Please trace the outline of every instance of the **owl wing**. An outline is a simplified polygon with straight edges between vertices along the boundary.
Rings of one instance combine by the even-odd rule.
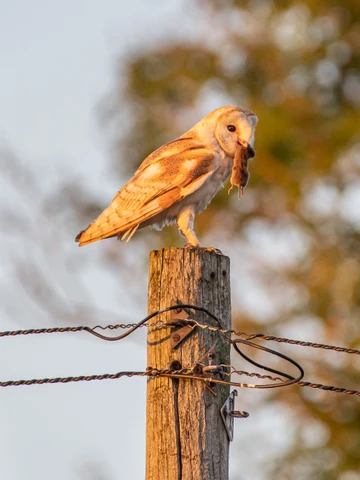
[[[200,144],[188,139],[181,139],[162,147],[145,159],[131,180],[116,194],[111,203],[89,227],[78,235],[75,240],[82,246],[98,240],[117,235],[122,235],[122,239],[130,239],[140,225],[197,190],[209,179],[217,169],[219,164],[217,154]]]

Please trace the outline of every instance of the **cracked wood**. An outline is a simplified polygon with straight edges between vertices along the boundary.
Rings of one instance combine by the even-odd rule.
[[[216,396],[212,395],[203,382],[192,380],[179,380],[175,387],[171,378],[148,379],[147,390],[146,453],[146,480],[228,480],[229,441],[220,414],[220,409],[229,394],[229,387],[220,385],[216,386]],[[148,307],[149,313],[180,302],[205,307],[220,319],[224,328],[231,328],[230,273],[229,258],[204,249],[174,248],[168,248],[150,252],[149,274]],[[193,366],[215,345],[216,363],[230,364],[230,345],[222,340],[217,333],[196,328],[175,350],[171,349],[169,337],[170,329],[152,331],[149,326],[148,341],[148,366],[163,369],[170,368],[173,361],[178,361],[183,368]],[[201,312],[191,311],[191,317],[203,323],[215,325],[214,321]],[[160,316],[161,320],[170,321],[171,312]],[[178,429],[176,425],[176,415],[178,415]],[[151,322],[156,322],[160,317],[156,317]]]

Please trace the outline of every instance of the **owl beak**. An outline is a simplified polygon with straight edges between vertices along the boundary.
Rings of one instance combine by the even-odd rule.
[[[247,153],[247,158],[249,159],[254,157],[255,156],[255,152],[251,145],[246,141],[245,140],[241,140],[239,139],[237,143],[245,149],[246,149]]]

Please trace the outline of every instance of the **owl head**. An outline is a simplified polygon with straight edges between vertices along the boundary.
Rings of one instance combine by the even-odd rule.
[[[257,124],[258,119],[254,112],[243,107],[229,106],[225,106],[215,110],[210,113],[191,129],[198,136],[209,142],[214,139],[228,156],[233,157],[239,144],[249,149],[252,153],[249,157],[254,155],[253,149],[255,128]]]

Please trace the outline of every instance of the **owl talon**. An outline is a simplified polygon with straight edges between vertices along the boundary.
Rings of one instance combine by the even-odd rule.
[[[196,246],[190,243],[186,243],[184,246],[184,248],[189,248],[193,249],[200,248],[206,251],[213,252],[219,255],[223,255],[223,254],[219,249],[212,247],[208,247]]]
[[[198,246],[196,246],[194,245],[189,242],[185,244],[184,247],[185,248],[189,248],[193,249],[198,248],[202,248]]]
[[[205,250],[211,252],[213,252],[219,255],[223,255],[222,253],[219,249],[211,247],[206,247]]]
[[[138,229],[152,226],[159,230],[176,221],[179,231],[187,241],[186,248],[204,248],[198,240],[194,231],[194,216],[205,209],[228,176],[232,166],[231,185],[239,186],[239,193],[241,197],[249,178],[248,159],[254,156],[253,146],[254,132],[257,122],[257,116],[248,109],[232,106],[224,106],[213,111],[179,138],[159,148],[145,159],[133,176],[117,193],[110,204],[89,227],[77,235],[76,240],[81,246],[107,238],[120,236],[122,240],[129,241]],[[211,247],[204,250],[222,255],[220,250]]]

